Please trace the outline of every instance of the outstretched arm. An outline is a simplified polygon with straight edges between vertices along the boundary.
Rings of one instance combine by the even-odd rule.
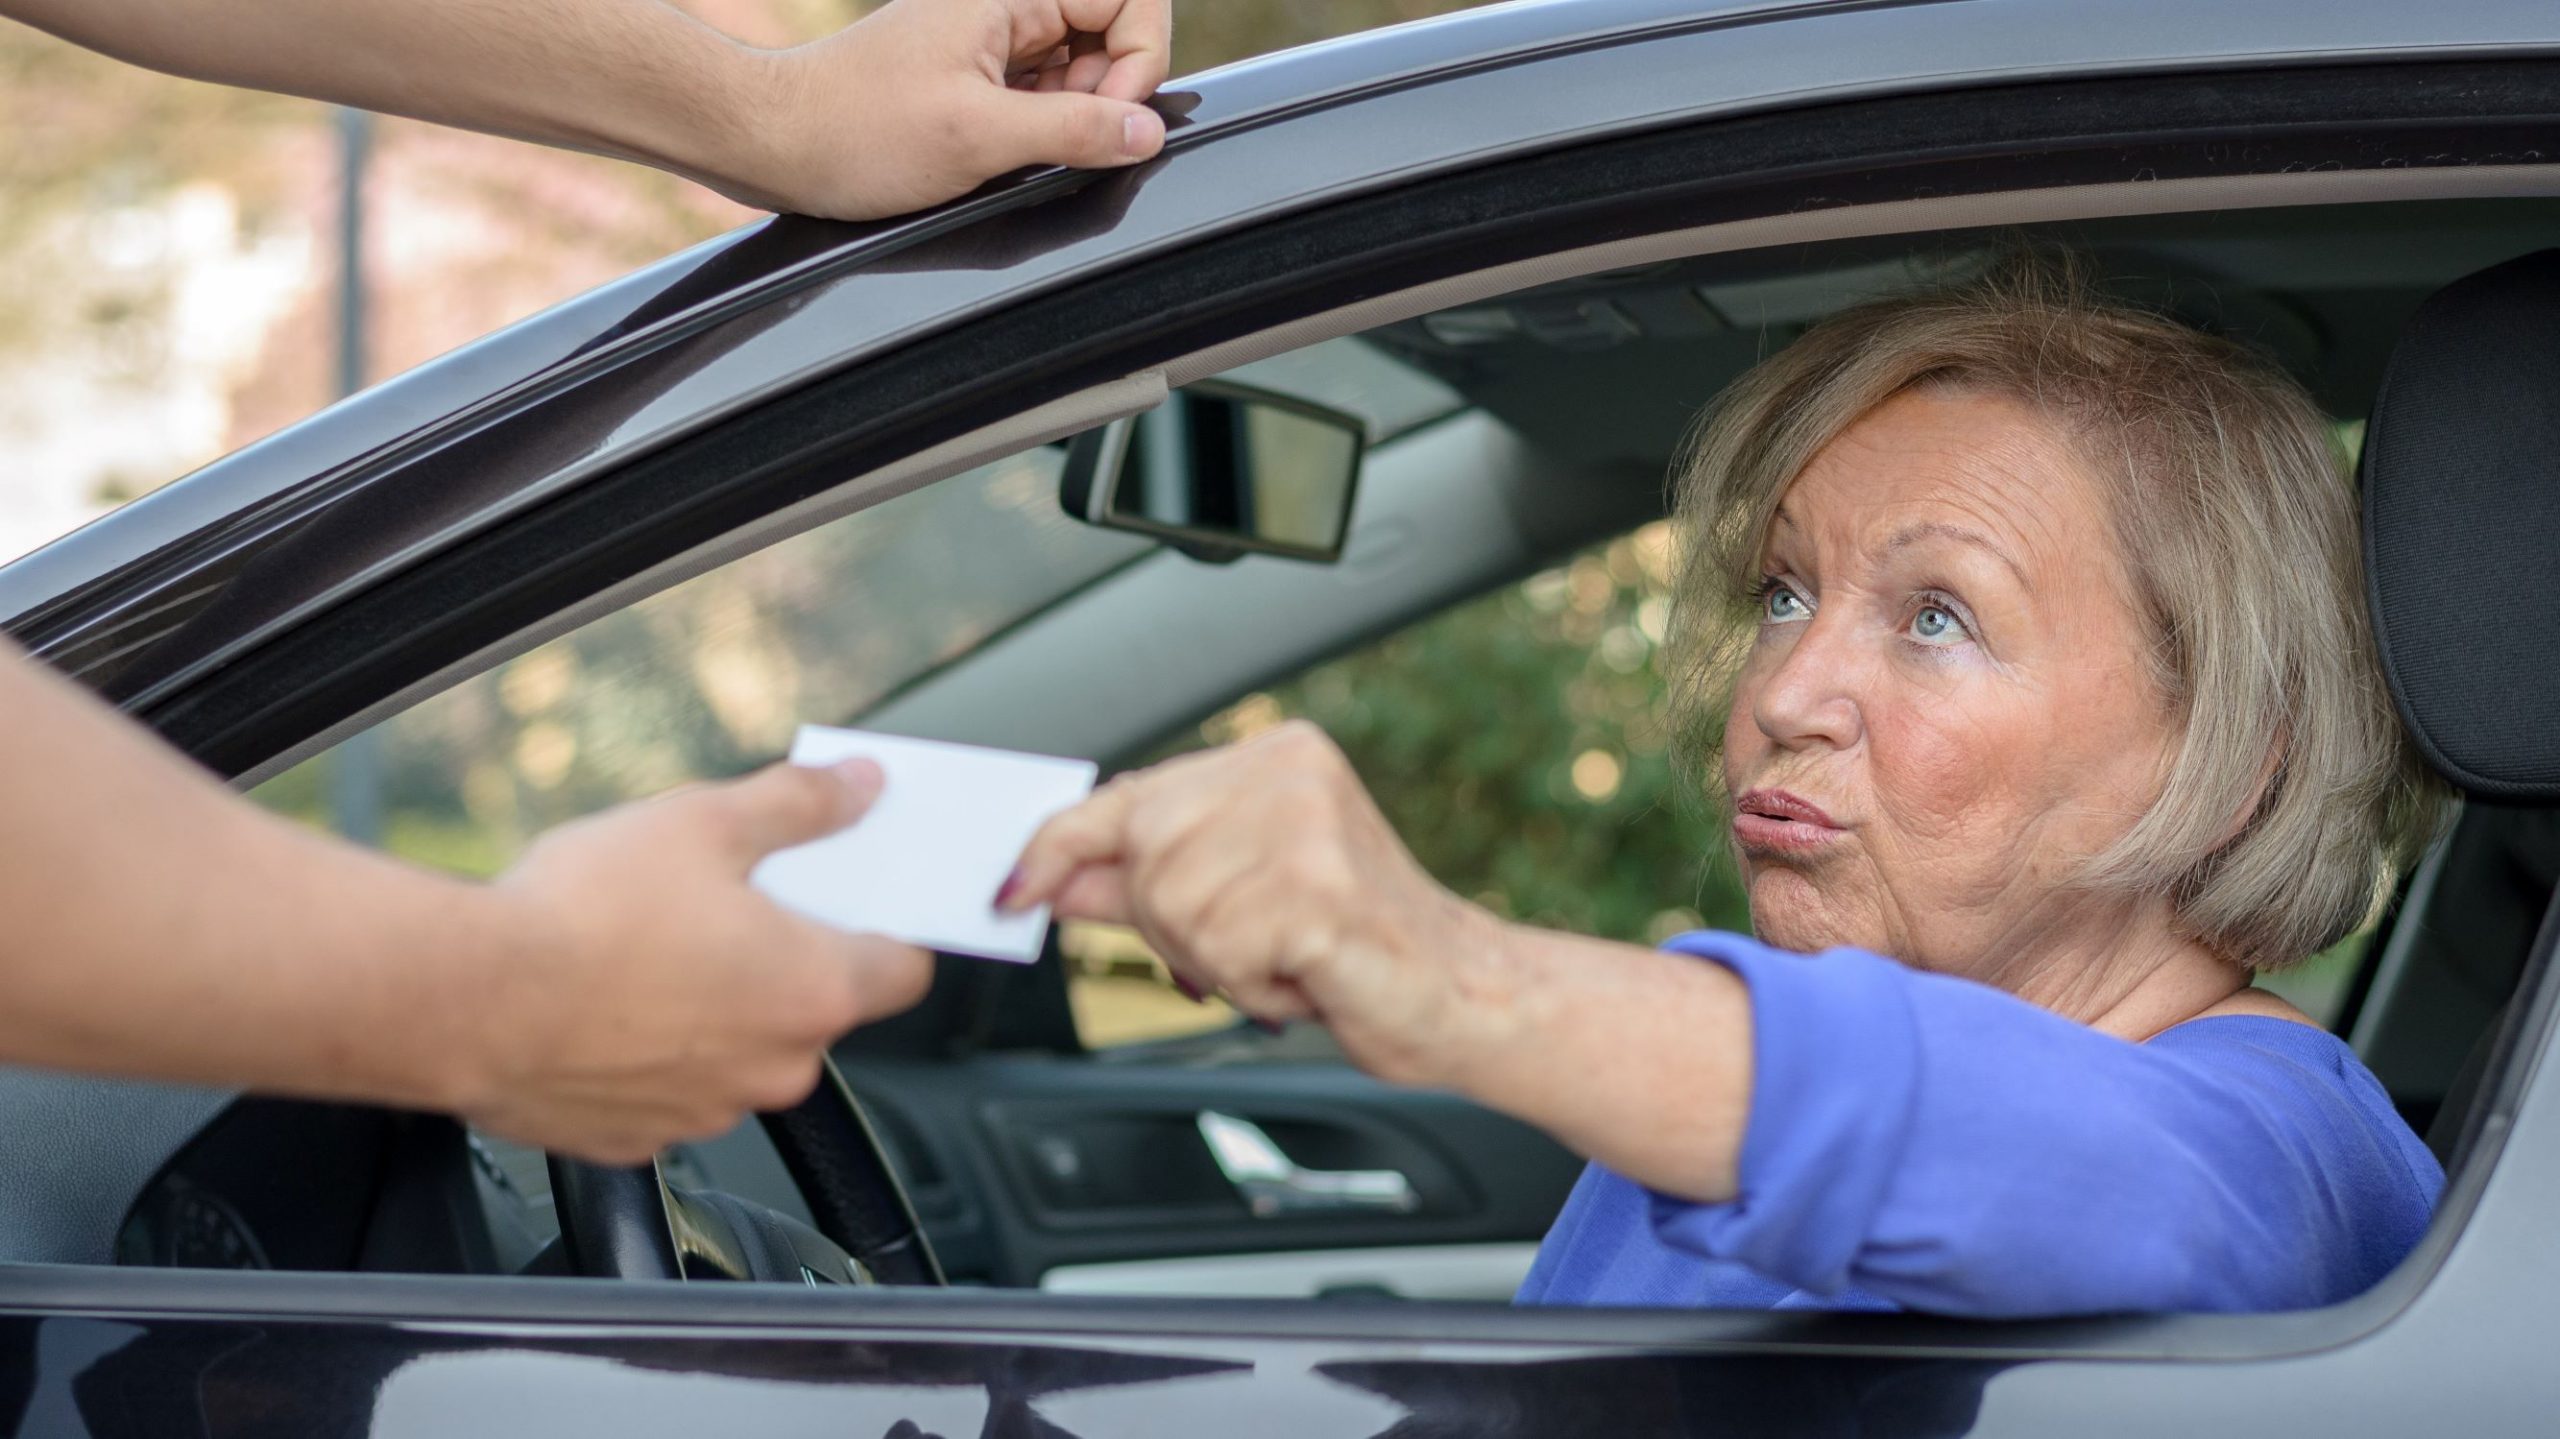
[[[609,1161],[634,1161],[677,1139],[722,1132],[748,1109],[782,1107],[809,1091],[823,1047],[851,1025],[911,1005],[930,978],[926,955],[876,938],[838,934],[779,911],[745,883],[761,854],[850,824],[878,791],[879,775],[777,767],[738,783],[700,787],[555,830],[500,882],[481,884],[428,872],[329,840],[246,804],[143,731],[0,641],[0,712],[9,722],[0,771],[0,1061],[456,1112],[526,1142]]]
[[[1609,1171],[1586,1179],[1575,1203],[1610,1215],[1592,1252],[1550,1250],[1528,1291],[1541,1299],[1627,1302],[1610,1267],[1647,1262],[1621,1238],[1634,1222],[1672,1246],[1822,1295],[1852,1289],[1909,1307],[1972,1315],[2301,1307],[2357,1293],[2403,1256],[2427,1221],[2438,1173],[2343,1046],[2314,1028],[2263,1015],[2183,1027],[2136,1045],[1969,980],[1926,974],[1854,949],[1796,957],[1735,935],[1687,935],[1667,954],[1510,924],[1446,892],[1418,868],[1322,733],[1294,723],[1243,744],[1127,775],[1042,828],[1000,903],[1136,925],[1178,974],[1258,1017],[1320,1019],[1354,1062],[1385,1080],[1450,1089],[1542,1128]]]
[[[1415,864],[1337,748],[1315,727],[1295,722],[1242,744],[1123,776],[1042,828],[999,904],[1012,910],[1052,901],[1059,916],[1134,925],[1178,975],[1260,1019],[1319,1019],[1360,1067],[1391,1082],[1450,1090],[1538,1126],[1593,1160],[1656,1190],[1703,1202],[1730,1199],[1754,1082],[1752,1010],[1744,984],[1726,969],[1636,947],[1508,923],[1448,892]]]
[[[1140,104],[1166,76],[1171,0],[897,0],[836,35],[785,51],[749,47],[658,0],[0,0],[0,13],[130,62],[182,76],[277,91],[638,161],[693,178],[747,203],[838,219],[878,218],[958,197],[997,175],[1032,164],[1108,166],[1150,158],[1163,143],[1162,121]]]

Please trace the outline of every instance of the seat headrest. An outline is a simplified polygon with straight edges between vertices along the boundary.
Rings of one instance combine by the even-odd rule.
[[[2484,799],[2560,801],[2560,250],[2546,250],[2473,274],[2440,290],[2418,308],[2390,358],[2363,444],[2362,494],[2369,605],[2393,701],[2431,766],[2461,788]]]

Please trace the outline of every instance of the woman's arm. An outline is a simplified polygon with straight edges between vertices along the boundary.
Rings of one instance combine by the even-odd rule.
[[[1328,1025],[1354,1063],[1391,1082],[1453,1090],[1540,1127],[1601,1164],[1663,1192],[1705,1201],[1729,1197],[1752,1086],[1751,1015],[1745,988],[1728,970],[1639,948],[1509,924],[1446,891],[1415,864],[1333,744],[1315,727],[1293,723],[1247,743],[1121,777],[1040,831],[1001,902],[1018,910],[1053,898],[1060,916],[1134,925],[1178,973],[1262,1019],[1314,1018]]]
[[[1754,1091],[1753,1022],[1747,990],[1730,970],[1662,952],[1499,921],[1488,915],[1485,939],[1450,967],[1477,997],[1456,1011],[1465,1017],[1426,1042],[1416,1083],[1450,1090],[1539,1127],[1598,1164],[1655,1192],[1701,1202],[1727,1201],[1737,1191],[1739,1158]]]
[[[897,0],[833,37],[779,52],[745,46],[658,0],[3,0],[0,13],[133,63],[183,76],[293,94],[638,161],[694,178],[747,203],[834,218],[879,218],[951,199],[1002,173],[1032,164],[1117,165],[1152,157],[1164,138],[1160,119],[1139,105],[1165,77],[1170,41],[1169,0]],[[1007,86],[1046,71],[1043,94]],[[1074,63],[1048,63],[1072,43]]]
[[[1909,1307],[1975,1315],[2283,1307],[2327,1302],[2358,1291],[2399,1259],[2424,1224],[2437,1178],[2424,1153],[2363,1076],[2321,1032],[2277,1019],[2220,1020],[2134,1045],[1995,990],[1854,951],[1797,957],[1734,935],[1696,936],[1671,955],[1507,925],[1423,875],[1320,731],[1291,725],[1254,741],[1121,778],[1041,831],[999,902],[1017,908],[1054,896],[1061,914],[1134,924],[1179,974],[1259,1017],[1320,1019],[1355,1063],[1392,1082],[1445,1087],[1540,1126],[1611,1172],[1610,1224],[1647,1224],[1667,1245],[1826,1296],[1852,1287]],[[1594,1241],[1597,1254],[1634,1253],[1614,1229]]]

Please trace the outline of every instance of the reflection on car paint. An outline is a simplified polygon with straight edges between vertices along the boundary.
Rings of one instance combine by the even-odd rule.
[[[1549,1357],[1514,1346],[1484,1347],[1470,1363],[1462,1346],[1409,1344],[1410,1359],[1348,1358],[1344,1351],[1382,1346],[1303,1340],[1131,1340],[1080,1344],[689,1334],[657,1328],[550,1342],[360,1321],[53,1320],[0,1320],[0,1346],[33,1348],[32,1363],[0,1365],[22,1379],[12,1432],[92,1436],[347,1434],[385,1439],[646,1433],[1078,1439],[1137,1434],[1202,1435],[1217,1439],[1463,1439],[1510,1434],[1944,1437],[1968,1432],[1999,1361],[1829,1359],[1804,1355]]]

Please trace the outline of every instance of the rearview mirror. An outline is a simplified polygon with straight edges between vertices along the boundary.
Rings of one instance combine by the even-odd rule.
[[[1070,515],[1092,524],[1156,536],[1196,558],[1221,563],[1253,551],[1321,563],[1337,561],[1347,536],[1366,431],[1360,418],[1285,395],[1209,380],[1174,391],[1157,408],[1080,435],[1070,442],[1061,484],[1061,504]]]

